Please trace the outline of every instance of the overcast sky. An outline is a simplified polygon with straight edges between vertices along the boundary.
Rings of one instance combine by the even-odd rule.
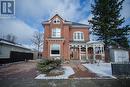
[[[94,0],[14,0],[16,1],[15,4],[16,5],[15,12],[16,13],[15,18],[12,18],[0,19],[0,35],[2,34],[6,35],[7,34],[13,33],[12,34],[16,35],[17,39],[17,42],[24,44],[29,45],[31,44],[30,40],[32,37],[34,31],[38,30],[42,32],[44,31],[44,30],[41,23],[43,21],[45,21],[49,19],[57,13],[64,19],[67,20],[71,21],[76,22],[87,24],[88,24],[88,20],[91,19],[92,16],[91,11],[91,2],[92,4]],[[121,12],[122,17],[125,17],[126,19],[126,23],[125,21],[124,25],[130,24],[130,0],[125,0],[125,2],[123,4],[123,9]]]

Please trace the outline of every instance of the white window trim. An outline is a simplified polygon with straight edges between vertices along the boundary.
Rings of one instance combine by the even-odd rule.
[[[84,33],[83,32],[79,31],[77,31],[73,33],[73,40],[76,41],[84,41]],[[83,35],[83,39],[79,38],[81,39],[75,39],[75,35],[76,33],[80,33],[81,35],[82,32]],[[77,34],[76,37],[77,38],[78,38]]]
[[[56,28],[52,29],[52,35],[50,35],[54,38],[61,37],[61,29],[60,28]],[[59,29],[60,31],[60,36],[56,35],[55,37],[53,34],[53,30],[58,30]]]
[[[60,44],[50,44],[50,56],[60,56],[61,52],[60,48],[61,48]],[[53,45],[59,45],[59,54],[51,54],[51,49]]]

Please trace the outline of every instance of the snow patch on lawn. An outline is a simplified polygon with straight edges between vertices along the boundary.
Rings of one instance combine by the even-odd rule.
[[[102,77],[106,77],[104,76],[108,77],[107,76],[112,78],[116,78],[113,76],[112,75],[111,63],[99,63],[99,65],[97,64],[81,64],[90,70],[91,71],[95,73],[99,76]]]
[[[46,76],[46,74],[42,74],[38,75],[35,79],[68,79],[69,76],[73,74],[74,74],[74,72],[72,68],[68,66],[63,66],[64,70],[64,74],[63,75],[55,76]]]

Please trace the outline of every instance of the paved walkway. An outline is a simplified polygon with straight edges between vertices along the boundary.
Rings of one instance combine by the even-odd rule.
[[[82,78],[91,77],[89,78],[97,77],[96,74],[93,73],[86,69],[84,66],[80,65],[74,65],[76,66],[72,67],[74,69],[75,73],[76,74],[71,75],[70,78]]]
[[[75,73],[76,74],[71,75],[70,78],[90,78],[99,77],[97,76],[96,75],[96,74],[92,72],[91,72],[85,67],[80,63],[82,62],[76,61],[74,62],[70,62],[69,64],[73,69]]]

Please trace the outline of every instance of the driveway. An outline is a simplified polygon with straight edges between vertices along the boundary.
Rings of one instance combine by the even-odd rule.
[[[3,67],[0,67],[0,79],[16,79],[19,78],[17,79],[28,78],[35,78],[37,75],[38,74],[36,68],[36,62],[34,61],[30,61],[26,62],[20,62],[7,65]]]
[[[16,63],[2,67],[1,69],[0,67],[0,87],[130,87],[130,79],[95,79],[97,78],[91,79],[92,78],[84,79],[75,79],[75,78],[80,76],[85,77],[83,76],[89,77],[93,76],[93,77],[97,76],[95,74],[88,71],[87,73],[85,68],[79,65],[78,66],[74,65],[70,65],[74,68],[77,68],[73,71],[77,72],[73,75],[69,77],[73,77],[69,79],[65,79],[55,80],[56,79],[50,80],[38,80],[34,79],[38,74],[37,70],[36,69],[36,62],[34,61],[31,61],[27,62],[22,62]],[[80,73],[77,71],[81,71]],[[80,74],[81,73],[83,74]]]

